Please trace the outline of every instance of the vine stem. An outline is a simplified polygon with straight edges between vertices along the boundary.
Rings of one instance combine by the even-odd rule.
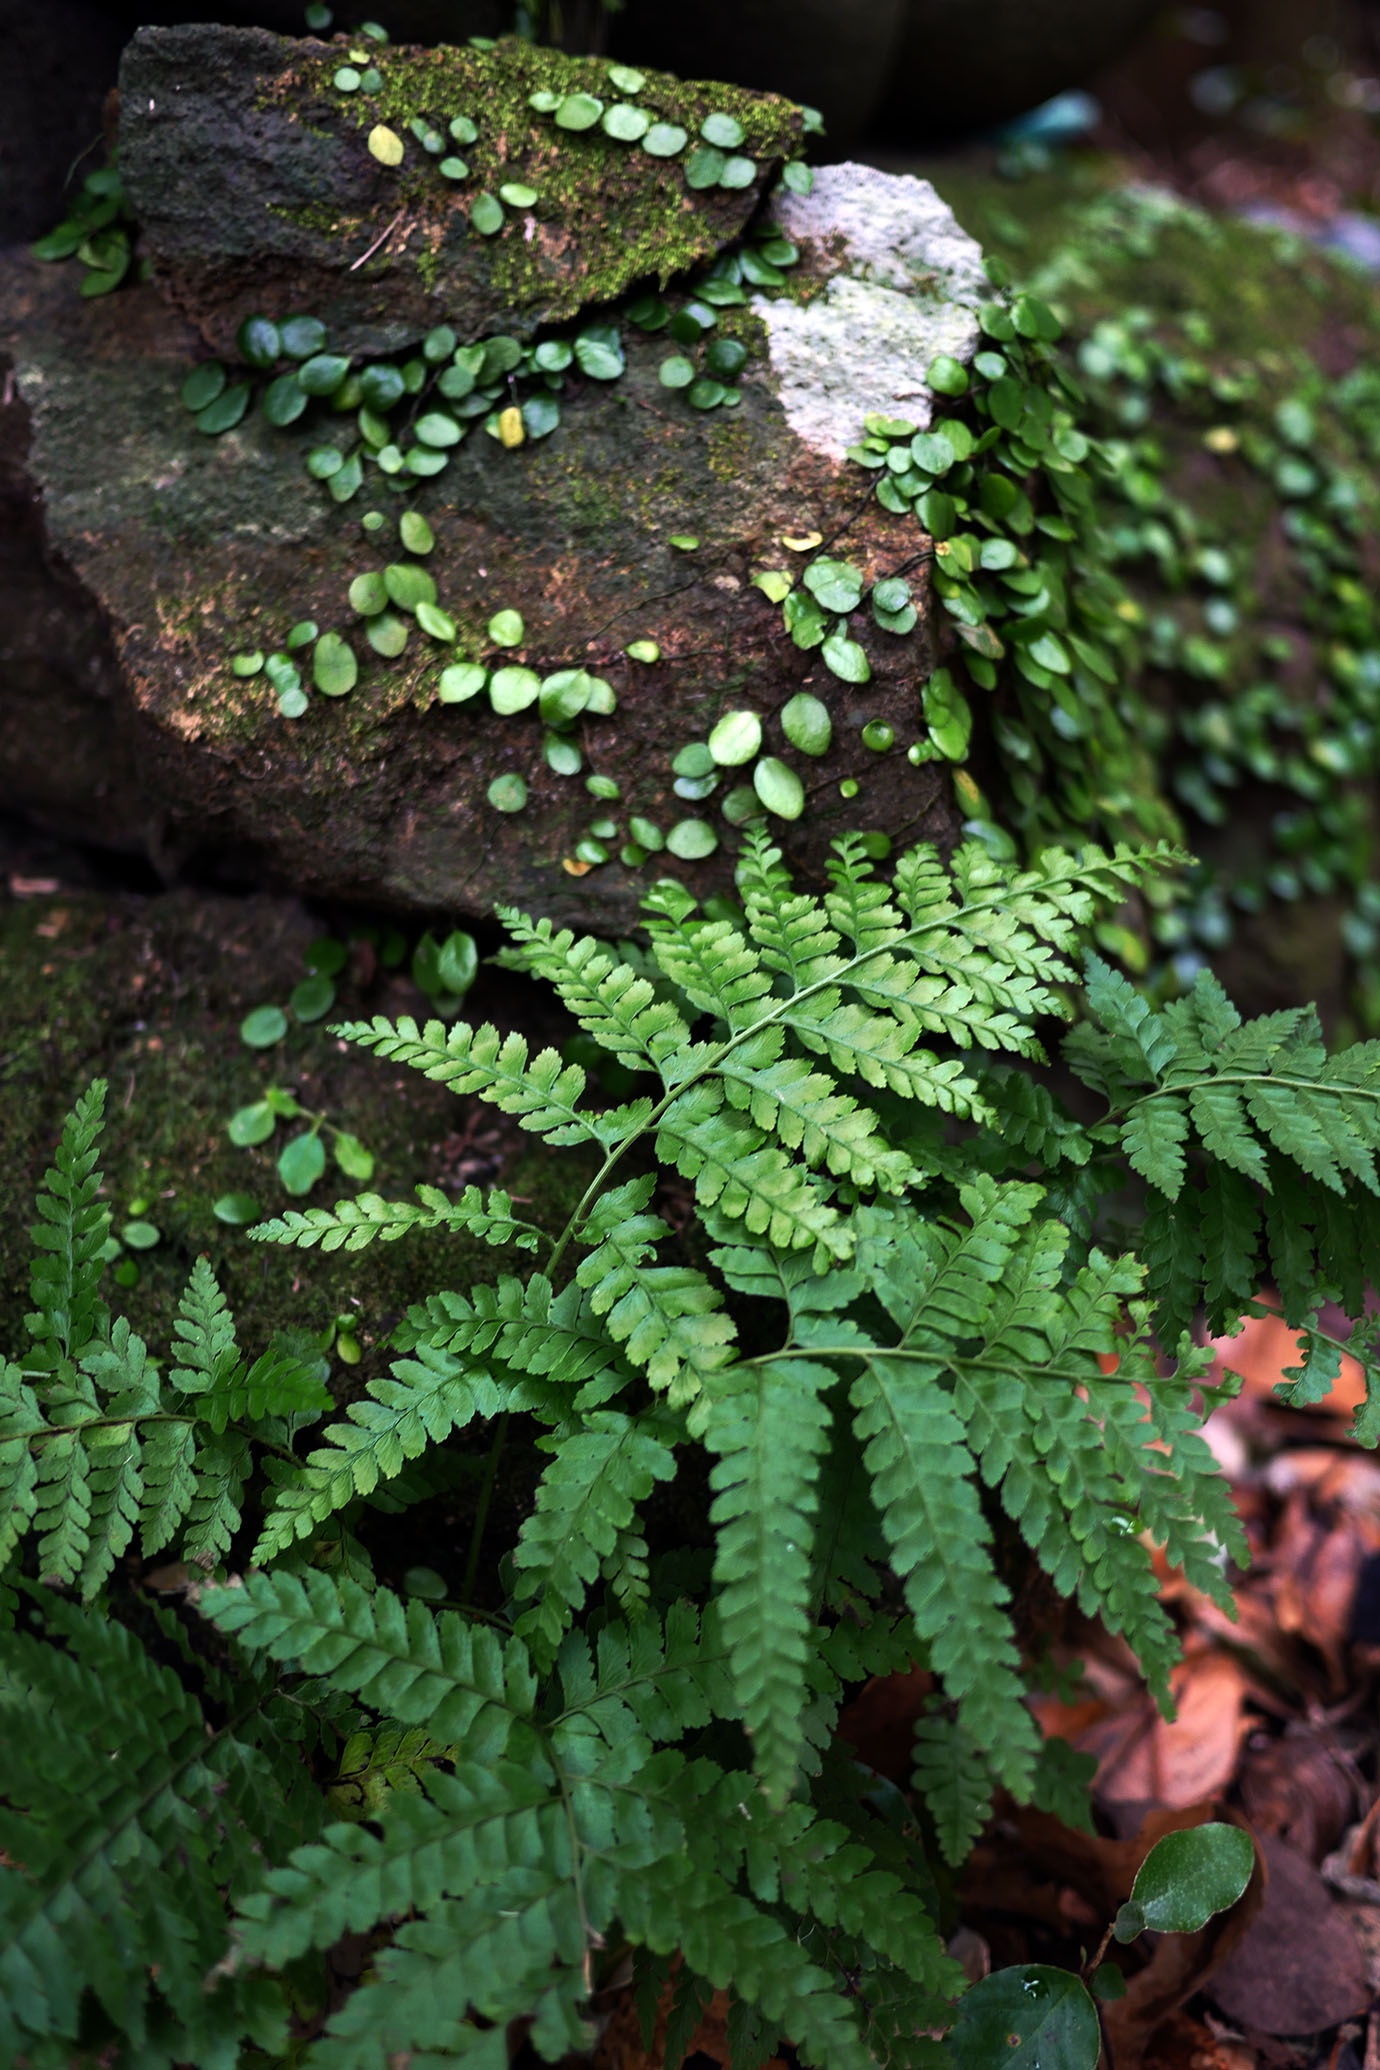
[[[506,1437],[509,1419],[508,1411],[497,1419],[481,1486],[460,1592],[461,1600],[468,1603],[473,1597],[486,1523],[496,1482],[499,1463]]]

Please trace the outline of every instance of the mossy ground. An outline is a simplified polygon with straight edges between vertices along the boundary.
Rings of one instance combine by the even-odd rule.
[[[358,1367],[334,1366],[333,1386],[347,1396],[384,1363],[383,1341],[409,1302],[442,1287],[492,1279],[512,1261],[465,1238],[429,1236],[332,1256],[259,1244],[216,1220],[211,1205],[222,1193],[250,1192],[268,1215],[292,1205],[325,1205],[360,1188],[330,1169],[305,1201],[292,1202],[275,1174],[275,1153],[302,1124],[280,1122],[275,1140],[254,1150],[234,1148],[224,1131],[227,1117],[275,1083],[362,1140],[377,1160],[370,1190],[406,1198],[415,1184],[500,1183],[527,1200],[522,1213],[559,1230],[585,1179],[574,1152],[537,1157],[530,1141],[487,1109],[340,1042],[319,1022],[297,1026],[272,1051],[251,1051],[239,1038],[240,1020],[253,1006],[283,1001],[304,972],[303,952],[320,927],[300,904],[262,899],[201,898],[181,893],[154,899],[60,896],[0,907],[0,1015],[5,1031],[0,1133],[10,1211],[0,1225],[0,1344],[9,1355],[23,1343],[32,1197],[49,1162],[65,1111],[94,1076],[108,1080],[107,1121],[100,1160],[116,1232],[135,1198],[145,1198],[163,1241],[138,1255],[139,1284],[124,1292],[107,1278],[105,1294],[162,1356],[178,1298],[194,1258],[207,1254],[237,1315],[242,1343],[255,1356],[278,1328],[327,1329],[337,1313],[354,1312],[364,1359]],[[399,977],[365,984],[359,959],[341,978],[334,1018],[425,1010],[425,1002]],[[546,1005],[506,978],[491,1010],[506,1024],[515,1008],[544,1016]],[[548,1017],[533,1030],[544,1041],[554,1025]],[[482,978],[475,1019],[487,1012]]]

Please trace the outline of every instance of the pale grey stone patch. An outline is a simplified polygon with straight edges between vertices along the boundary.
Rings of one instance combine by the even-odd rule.
[[[930,182],[916,176],[888,174],[872,167],[847,162],[817,169],[810,195],[781,192],[772,209],[785,234],[795,241],[846,253],[846,270],[854,276],[906,292],[928,288],[944,299],[963,302],[975,308],[990,296],[980,246],[961,226]]]
[[[783,232],[799,245],[811,245],[836,268],[822,295],[804,307],[787,297],[754,297],[752,308],[766,326],[771,374],[791,429],[812,450],[840,462],[863,434],[863,420],[870,411],[910,419],[923,428],[932,420],[932,400],[924,380],[930,364],[942,353],[970,360],[979,338],[975,310],[989,293],[980,249],[926,180],[847,164],[820,169],[810,196],[783,193],[773,206]]]

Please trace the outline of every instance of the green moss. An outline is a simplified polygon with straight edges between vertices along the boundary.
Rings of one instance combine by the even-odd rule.
[[[262,900],[201,900],[180,894],[151,901],[78,897],[25,902],[0,912],[0,1010],[7,1050],[6,1095],[0,1106],[0,1142],[12,1211],[0,1222],[0,1347],[7,1353],[23,1343],[31,1201],[49,1161],[64,1112],[94,1075],[110,1082],[102,1162],[107,1200],[117,1229],[135,1196],[147,1197],[164,1241],[139,1257],[140,1283],[126,1293],[107,1282],[106,1295],[162,1355],[186,1274],[197,1254],[207,1253],[239,1318],[242,1342],[257,1352],[277,1328],[323,1329],[345,1309],[358,1314],[364,1365],[336,1374],[347,1392],[384,1363],[383,1340],[408,1302],[437,1287],[492,1279],[504,1266],[503,1255],[465,1239],[435,1236],[326,1256],[259,1245],[215,1220],[211,1203],[224,1192],[250,1192],[268,1214],[291,1204],[275,1174],[273,1157],[298,1124],[280,1123],[276,1143],[239,1151],[225,1136],[226,1117],[274,1081],[361,1138],[377,1160],[372,1190],[404,1198],[418,1181],[457,1185],[472,1177],[514,1184],[499,1168],[509,1142],[521,1153],[527,1140],[414,1074],[337,1043],[320,1023],[298,1027],[271,1053],[250,1052],[238,1039],[239,1021],[252,1006],[284,998],[303,973],[303,950],[318,928],[300,908]],[[544,1159],[541,1211],[558,1229],[584,1182],[575,1163]],[[487,1168],[456,1170],[460,1136],[472,1110],[492,1141]],[[367,1015],[379,1002],[342,975],[339,1012]],[[307,1204],[326,1204],[357,1189],[335,1171],[318,1183]],[[522,1190],[536,1177],[524,1164]]]
[[[364,133],[382,122],[404,141],[404,161],[389,177],[387,200],[401,221],[362,273],[384,277],[404,249],[426,287],[444,296],[446,278],[460,254],[509,308],[514,328],[526,334],[566,277],[576,291],[570,310],[611,300],[637,278],[669,279],[735,235],[770,169],[799,148],[801,111],[782,99],[733,87],[682,82],[665,73],[649,73],[637,102],[657,118],[681,124],[693,139],[710,111],[726,111],[738,119],[762,172],[755,192],[694,192],[684,184],[683,159],[662,160],[611,139],[599,128],[578,134],[563,130],[528,106],[531,93],[584,91],[613,102],[604,62],[505,38],[492,49],[386,46],[371,54],[384,83],[378,92],[345,94],[331,84],[352,39],[338,36],[325,58],[293,62],[263,89],[264,104],[292,106],[304,126],[339,123]],[[480,128],[477,142],[454,147],[471,169],[463,183],[448,182],[408,127],[419,116],[444,134],[449,119],[467,114]],[[480,238],[467,227],[467,210],[474,197],[515,179],[534,187],[540,199],[530,211],[511,210],[497,236]],[[281,211],[289,219],[318,234],[349,239],[375,227],[374,209],[352,217],[319,195]]]

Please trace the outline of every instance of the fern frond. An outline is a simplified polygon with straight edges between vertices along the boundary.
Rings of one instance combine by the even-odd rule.
[[[960,1725],[942,1712],[922,1716],[916,1727],[913,1749],[912,1785],[921,1795],[932,1818],[942,1852],[949,1863],[961,1866],[991,1814],[995,1788],[987,1761]]]
[[[577,1282],[587,1292],[592,1313],[606,1317],[606,1328],[636,1366],[643,1367],[653,1388],[666,1391],[670,1407],[683,1407],[728,1360],[736,1332],[722,1305],[718,1289],[696,1268],[652,1264],[656,1243],[670,1231],[660,1218],[643,1212],[651,1191],[649,1181],[630,1181],[599,1197],[581,1232],[581,1241],[593,1246],[577,1268]]]
[[[202,1597],[202,1613],[249,1649],[329,1679],[402,1723],[425,1725],[436,1739],[465,1745],[468,1756],[482,1763],[500,1758],[517,1722],[532,1715],[536,1686],[526,1648],[515,1638],[503,1643],[489,1627],[469,1625],[453,1611],[436,1616],[417,1598],[405,1604],[384,1588],[368,1593],[350,1580],[335,1582],[317,1570],[298,1577],[282,1571],[249,1574],[240,1586],[209,1589]]]
[[[410,1309],[392,1341],[403,1352],[423,1345],[461,1357],[497,1359],[513,1374],[529,1375],[529,1386],[515,1388],[509,1405],[557,1422],[606,1402],[630,1384],[633,1371],[619,1356],[604,1325],[592,1311],[588,1294],[576,1283],[556,1294],[545,1274],[536,1273],[525,1283],[506,1274],[492,1287],[476,1285],[466,1293],[443,1292]]]
[[[1038,1738],[1026,1708],[1005,1591],[991,1563],[989,1531],[972,1482],[973,1465],[960,1423],[928,1360],[905,1356],[868,1356],[850,1391],[855,1421],[895,1568],[919,1636],[929,1644],[931,1662],[958,1708],[960,1720],[989,1759],[994,1774],[1018,1795],[1029,1788]]]
[[[497,1382],[480,1367],[473,1367],[448,1352],[420,1344],[415,1357],[393,1361],[388,1375],[369,1382],[366,1397],[349,1405],[345,1420],[327,1427],[325,1444],[313,1451],[294,1478],[281,1488],[267,1517],[253,1557],[257,1562],[271,1559],[359,1495],[366,1495],[422,1452],[479,1416],[494,1417],[506,1404]]]
[[[378,1015],[370,1022],[346,1023],[331,1031],[390,1061],[403,1062],[459,1094],[473,1093],[519,1119],[519,1125],[558,1146],[598,1139],[593,1118],[581,1112],[577,1104],[586,1084],[585,1073],[578,1065],[565,1065],[557,1050],[548,1047],[530,1059],[527,1040],[515,1032],[504,1037],[489,1023],[477,1028],[460,1021],[448,1027],[434,1019],[420,1029],[414,1019],[403,1015],[394,1023]]]
[[[917,1169],[905,1153],[888,1145],[874,1114],[838,1089],[834,1080],[801,1058],[784,1055],[786,1032],[780,1025],[759,1029],[732,1051],[718,1070],[730,1105],[747,1113],[763,1135],[777,1137],[790,1151],[798,1150],[810,1169],[824,1168],[862,1188],[898,1193],[917,1181]]]
[[[65,1119],[56,1153],[35,1202],[38,1219],[30,1231],[34,1249],[29,1287],[35,1310],[26,1319],[33,1346],[29,1362],[51,1372],[62,1359],[75,1359],[100,1333],[104,1313],[97,1295],[102,1269],[101,1255],[109,1220],[99,1200],[100,1175],[96,1168],[107,1082],[97,1078],[88,1088]]]
[[[810,1177],[760,1130],[726,1110],[724,1087],[704,1079],[672,1100],[657,1121],[657,1154],[694,1182],[697,1199],[704,1208],[716,1207],[728,1220],[742,1220],[747,1229],[786,1249],[816,1244],[835,1257],[846,1256],[851,1246],[834,1207],[821,1197]]]
[[[730,922],[692,918],[696,905],[682,887],[669,880],[654,887],[644,900],[645,928],[651,939],[656,965],[694,1007],[717,1016],[732,1033],[756,1020],[754,1006],[772,990],[771,977],[763,967],[760,954]]]
[[[512,1557],[519,1574],[515,1586],[516,1599],[530,1604],[514,1625],[519,1636],[551,1655],[577,1610],[653,1486],[674,1477],[676,1425],[671,1417],[600,1410],[537,1441],[539,1448],[555,1455],[538,1485],[534,1508],[525,1521]]]
[[[689,1029],[673,1005],[657,998],[653,985],[630,964],[616,962],[601,942],[565,929],[556,930],[548,919],[534,922],[515,909],[499,906],[498,915],[517,945],[516,956],[527,970],[550,983],[584,1029],[629,1070],[657,1069],[689,1045]]]
[[[761,1782],[770,1803],[783,1804],[793,1788],[804,1753],[803,1715],[806,1705],[811,1626],[809,1595],[819,1463],[828,1439],[829,1416],[822,1397],[837,1379],[831,1367],[806,1360],[765,1359],[739,1365],[704,1401],[696,1426],[716,1460],[710,1476],[712,1524],[716,1527],[715,1581],[734,1682]]]
[[[252,1839],[260,1863],[308,1836],[312,1803],[284,1781],[255,1806],[252,1836],[241,1823],[246,1797],[234,1778],[248,1770],[267,1775],[273,1736],[264,1726],[258,1685],[237,1691],[227,1715],[212,1729],[195,1695],[114,1620],[49,1597],[42,1611],[60,1645],[33,1631],[9,1634],[0,1718],[7,1754],[0,1839],[10,1865],[0,1869],[0,2053],[6,2061],[37,2060],[45,2043],[65,2061],[75,2050],[91,1991],[125,2047],[139,2049],[170,2027],[206,2061],[234,2054],[251,2001],[229,1985],[208,1994],[205,1978],[227,1947],[223,1888],[237,1888]],[[266,1999],[278,2009],[265,2031],[283,2026],[281,1992],[270,1983]]]
[[[477,1236],[492,1246],[534,1250],[543,1232],[512,1214],[511,1196],[496,1188],[487,1194],[472,1184],[456,1199],[425,1183],[416,1187],[417,1202],[387,1201],[377,1194],[365,1193],[338,1202],[333,1209],[287,1210],[282,1216],[257,1224],[248,1232],[252,1239],[309,1248],[319,1245],[323,1251],[361,1250],[377,1238],[392,1242],[411,1232],[441,1229]]]

